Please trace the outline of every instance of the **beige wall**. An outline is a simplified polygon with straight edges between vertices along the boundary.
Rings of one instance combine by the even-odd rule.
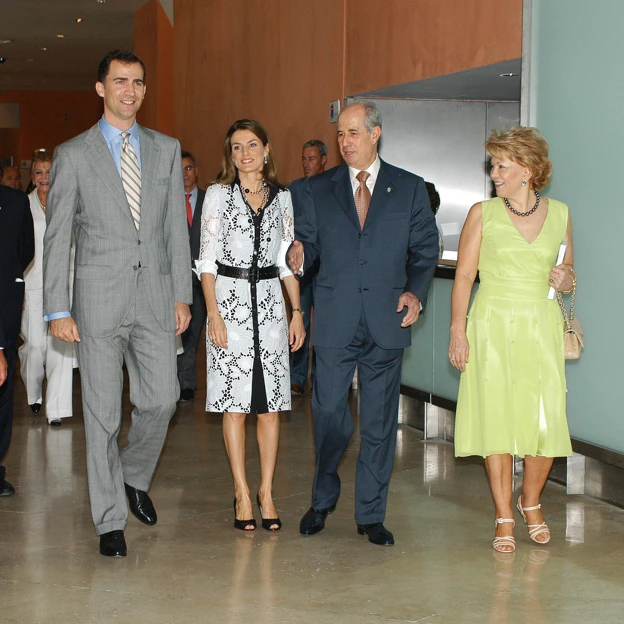
[[[293,0],[174,0],[174,135],[199,158],[201,184],[214,178],[219,168],[223,138],[230,123],[241,117],[255,117],[263,123],[269,133],[283,180],[301,177],[300,154],[302,142],[317,137],[329,144],[331,165],[339,163],[334,126],[328,119],[328,101],[361,92],[512,59],[521,56],[521,28],[522,0]]]

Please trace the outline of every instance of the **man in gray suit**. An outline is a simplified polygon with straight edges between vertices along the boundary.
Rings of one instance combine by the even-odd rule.
[[[94,127],[57,148],[52,167],[43,260],[44,280],[44,311],[53,335],[67,342],[75,342],[80,367],[87,450],[88,481],[93,519],[102,556],[125,556],[127,551],[124,533],[128,515],[125,494],[133,515],[149,526],[158,521],[148,491],[179,393],[176,371],[176,336],[186,329],[190,320],[191,282],[188,264],[190,251],[186,223],[179,142],[135,123],[145,92],[145,66],[133,53],[115,50],[100,62],[96,91],[104,101],[104,116]],[[124,361],[130,378],[130,399],[134,406],[127,447],[120,454],[116,440],[120,427]],[[71,314],[68,284],[71,237],[75,238],[75,273]]]

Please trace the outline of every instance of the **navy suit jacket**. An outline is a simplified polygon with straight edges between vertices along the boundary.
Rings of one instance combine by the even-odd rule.
[[[203,203],[205,196],[205,191],[198,188],[198,192],[195,209],[193,216],[192,224],[189,228],[190,246],[191,254],[193,261],[199,259],[201,232],[201,220],[203,207]]]
[[[0,184],[0,347],[5,347],[8,341],[17,339],[20,329],[25,283],[16,279],[23,280],[23,273],[34,257],[34,232],[33,221],[27,194]]]
[[[348,167],[344,164],[306,180],[301,194],[299,216],[295,221],[295,238],[304,244],[304,272],[320,258],[320,268],[316,284],[313,341],[316,346],[344,348],[354,339],[363,308],[372,337],[377,345],[386,349],[406,348],[411,343],[411,329],[399,326],[407,310],[397,314],[398,299],[403,292],[409,291],[418,297],[424,309],[439,254],[438,230],[429,202],[424,180],[418,176],[382,161],[364,228],[360,229]]]

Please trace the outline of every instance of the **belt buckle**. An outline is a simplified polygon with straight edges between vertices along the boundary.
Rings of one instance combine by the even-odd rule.
[[[256,265],[255,267],[251,267],[249,270],[249,282],[252,283],[256,283],[260,281],[259,278],[259,269]]]

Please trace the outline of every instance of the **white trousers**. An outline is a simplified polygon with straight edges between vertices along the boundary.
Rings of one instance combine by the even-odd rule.
[[[75,360],[73,344],[64,342],[49,334],[47,322],[43,320],[43,289],[36,290],[26,290],[24,308],[22,316],[21,333],[23,343],[18,350],[21,376],[26,388],[28,404],[43,403],[43,380],[47,375],[47,384],[45,405],[47,421],[73,416],[72,395],[73,369]]]

